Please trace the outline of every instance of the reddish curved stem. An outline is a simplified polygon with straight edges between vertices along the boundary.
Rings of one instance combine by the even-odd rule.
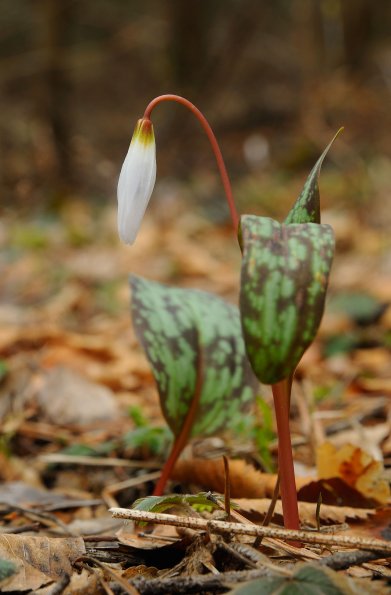
[[[188,108],[197,118],[201,124],[208,138],[215,156],[217,164],[219,170],[228,204],[235,234],[238,231],[239,219],[235,203],[233,197],[232,189],[224,161],[218,142],[212,129],[207,120],[200,110],[195,105],[185,98],[172,94],[166,94],[155,98],[150,102],[145,111],[144,118],[150,118],[150,115],[155,106],[164,101],[173,101],[181,104]]]
[[[161,496],[177,460],[189,439],[196,415],[201,396],[203,379],[203,375],[201,359],[199,355],[199,360],[197,368],[197,377],[194,392],[194,396],[192,400],[187,414],[180,432],[176,438],[169,456],[163,468],[162,473],[155,487],[153,494],[155,496]]]
[[[272,387],[277,424],[278,438],[278,459],[281,482],[280,487],[284,520],[284,524],[287,529],[292,529],[299,530],[300,527],[293,461],[289,421],[291,379],[287,379],[272,385]]]

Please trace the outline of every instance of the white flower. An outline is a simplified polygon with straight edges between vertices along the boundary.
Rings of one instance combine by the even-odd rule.
[[[136,237],[155,184],[156,174],[156,153],[154,133],[151,121],[147,117],[139,120],[135,128],[128,152],[122,167],[119,178],[117,190],[118,204],[118,230],[120,238],[125,244],[132,244]]]

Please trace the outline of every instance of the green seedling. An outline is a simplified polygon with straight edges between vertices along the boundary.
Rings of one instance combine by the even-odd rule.
[[[252,430],[253,438],[263,467],[266,471],[271,473],[274,472],[274,467],[272,458],[269,447],[270,443],[275,439],[275,433],[273,427],[272,410],[269,406],[261,397],[257,397],[256,402],[257,407],[261,413],[262,421],[254,426]]]
[[[161,455],[166,453],[172,441],[172,434],[166,426],[147,426],[138,427],[126,433],[123,437],[123,444],[125,448],[137,449],[141,449],[153,455]]]
[[[224,498],[218,495],[214,495],[212,500],[209,493],[202,492],[197,494],[168,495],[166,496],[151,496],[138,499],[133,503],[131,508],[138,510],[157,513],[163,513],[167,510],[174,508],[179,511],[188,514],[191,509],[196,510],[207,510],[211,512],[217,509],[221,509],[221,505],[224,505]]]
[[[140,407],[136,406],[132,406],[129,410],[129,415],[132,419],[136,427],[134,430],[131,430],[124,435],[123,442],[125,446],[132,449],[137,448],[145,449],[154,455],[161,455],[166,453],[171,445],[173,436],[171,430],[166,426],[152,426],[144,415]]]
[[[137,429],[138,428],[145,427],[149,425],[148,421],[143,412],[140,406],[135,405],[130,407],[129,408],[128,413],[130,418],[132,419]]]

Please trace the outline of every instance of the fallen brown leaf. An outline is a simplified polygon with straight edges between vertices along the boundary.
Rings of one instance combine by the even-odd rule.
[[[391,394],[391,378],[360,378],[357,382],[360,387],[361,388],[369,392],[382,393],[386,393],[387,395]]]
[[[35,487],[21,481],[7,482],[0,486],[0,504],[7,505],[11,507],[16,505],[27,508],[49,511],[71,508],[74,506],[80,507],[83,503],[83,498],[88,507],[93,500],[85,498],[85,494],[79,494],[78,497],[74,497],[70,494],[56,492],[52,490],[48,490]]]
[[[374,538],[385,539],[389,540],[391,527],[391,507],[385,507],[374,511],[374,514],[369,517],[365,522],[355,525],[351,525],[345,533],[347,535],[357,536],[359,535]]]
[[[73,573],[70,583],[63,593],[63,595],[104,595],[108,592],[102,587],[103,573],[100,569],[94,569],[93,573],[89,572],[84,568],[81,573]]]
[[[72,575],[72,564],[82,555],[86,553],[83,538],[56,538],[16,535],[0,535],[0,558],[13,562],[19,570],[7,582],[2,588],[3,592],[30,590],[34,591],[43,585],[53,580],[58,580],[65,574]]]
[[[128,580],[141,576],[147,579],[156,577],[158,573],[158,569],[154,567],[149,567],[145,565],[139,565],[137,566],[129,567],[124,571],[122,576]]]
[[[147,539],[144,535],[134,531],[129,525],[123,525],[116,533],[119,542],[125,545],[145,550],[153,550],[158,548],[165,547],[170,543],[179,542],[180,538],[176,529],[177,528],[167,525],[155,526],[152,532],[148,534]]]
[[[338,449],[327,441],[317,449],[317,461],[318,475],[320,479],[327,479],[335,477],[341,478],[350,486],[354,488],[366,497],[377,501],[382,504],[386,504],[390,498],[390,489],[388,484],[383,477],[383,466],[381,462],[375,460],[364,451],[353,445],[347,444]]]
[[[273,493],[277,475],[273,474],[263,473],[255,469],[253,466],[242,460],[235,459],[229,461],[230,478],[231,486],[231,497],[260,498],[271,497]],[[175,465],[171,478],[181,482],[195,484],[205,489],[221,493],[224,493],[224,467],[222,459],[215,459],[209,460],[197,458],[180,461]],[[296,483],[298,488],[310,482],[313,478],[296,478]]]
[[[308,502],[317,502],[321,493],[323,504],[341,506],[345,506],[361,508],[373,508],[378,506],[378,502],[365,496],[355,488],[349,485],[341,477],[334,477],[327,479],[321,479],[313,481],[301,486],[298,490],[298,500]]]
[[[63,424],[87,424],[98,420],[115,418],[118,414],[117,405],[112,392],[106,387],[93,383],[81,375],[68,368],[58,366],[49,371],[45,379],[44,384],[37,397],[39,406],[49,419],[55,422],[59,421]]]
[[[343,523],[347,520],[365,520],[376,512],[372,509],[367,509],[326,505],[320,506],[320,520],[330,523],[337,524]],[[251,519],[255,522],[259,521],[267,512],[270,506],[271,499],[235,499],[235,502],[239,507],[240,512],[250,513]],[[316,518],[316,503],[299,502],[299,514],[301,523],[310,526],[316,527],[317,523]],[[274,517],[278,516],[280,521],[282,521],[282,505],[280,500],[276,502]],[[252,518],[255,512],[257,518]]]

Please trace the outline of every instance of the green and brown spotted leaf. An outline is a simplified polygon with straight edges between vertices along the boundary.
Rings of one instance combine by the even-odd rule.
[[[282,569],[281,574],[277,573],[254,580],[243,584],[228,592],[237,595],[353,595],[357,595],[363,592],[363,584],[356,582],[351,578],[338,573],[328,568],[317,566],[313,564],[305,564],[298,567],[295,571],[291,573]],[[381,585],[373,585],[367,581],[364,588],[365,592],[369,595],[381,594],[386,593],[386,589]]]
[[[285,220],[285,224],[310,223],[320,223],[321,219],[320,214],[319,176],[323,162],[329,150],[337,137],[344,128],[340,128],[328,145],[320,157],[311,171],[305,183],[302,191]]]
[[[132,292],[132,316],[134,327],[151,365],[158,389],[163,413],[174,435],[178,436],[196,393],[197,377],[202,362],[201,394],[190,435],[210,435],[237,424],[240,414],[251,406],[258,383],[253,374],[245,352],[238,309],[215,296],[202,291],[168,287],[133,275],[130,280]]]
[[[241,218],[241,228],[243,252],[241,280],[240,307],[243,331],[248,356],[254,371],[262,383],[274,384],[288,377],[294,371],[304,352],[315,337],[323,312],[328,280],[334,252],[334,235],[330,226],[311,223],[283,225],[269,218],[246,215]]]

